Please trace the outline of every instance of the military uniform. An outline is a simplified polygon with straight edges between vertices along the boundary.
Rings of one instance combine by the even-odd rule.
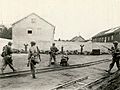
[[[51,63],[51,62],[53,58],[55,65],[56,63],[56,52],[58,52],[59,51],[56,46],[52,45],[54,46],[50,47],[50,56],[49,65],[50,67]]]
[[[13,65],[12,61],[13,63],[12,56],[12,50],[10,45],[7,45],[3,47],[3,51],[2,56],[3,57],[2,62],[3,64],[1,70],[2,72],[2,74],[5,69],[8,64],[9,66],[13,71],[14,73],[16,71],[13,66]]]
[[[109,70],[108,71],[110,72],[116,62],[116,65],[119,71],[120,67],[119,66],[120,52],[120,51],[118,47],[116,46],[115,45],[118,45],[118,42],[116,41],[113,43],[114,45],[115,46],[111,48],[112,56],[112,62],[109,67]]]
[[[30,65],[30,68],[33,78],[35,78],[35,66],[38,62],[39,64],[39,58],[37,48],[35,46],[31,46],[29,49],[28,56],[28,61],[29,59],[28,63],[29,61],[28,66]]]
[[[62,54],[61,59],[60,65],[63,66],[68,66],[69,65],[68,62],[69,59],[67,55],[63,55]]]

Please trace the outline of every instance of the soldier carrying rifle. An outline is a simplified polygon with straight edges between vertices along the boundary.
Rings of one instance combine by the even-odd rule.
[[[112,55],[112,62],[109,66],[109,68],[108,72],[110,73],[110,72],[116,62],[116,65],[118,69],[119,70],[120,70],[119,63],[120,55],[120,51],[118,47],[118,42],[116,41],[114,41],[113,44],[114,46],[110,48],[112,49],[106,48],[111,51]]]
[[[28,63],[27,66],[29,66],[30,65],[30,69],[31,69],[32,76],[33,78],[37,78],[35,77],[35,65],[39,63],[39,60],[41,61],[41,58],[40,58],[40,51],[39,50],[38,47],[35,46],[36,44],[34,41],[31,42],[31,47],[30,46],[29,53],[28,53]],[[38,59],[39,59],[39,60]]]
[[[8,64],[9,66],[13,71],[14,72],[16,72],[15,67],[14,69],[13,65],[12,53],[13,53],[11,46],[12,46],[12,42],[8,42],[8,45],[6,45],[3,47],[3,51],[1,55],[3,58],[2,60],[3,64],[1,70],[2,74],[5,69]]]
[[[55,45],[55,44],[54,42],[50,48],[50,53],[49,51],[50,56],[49,65],[47,66],[51,66],[51,62],[53,58],[54,59],[54,63],[56,66],[56,53],[59,51]]]

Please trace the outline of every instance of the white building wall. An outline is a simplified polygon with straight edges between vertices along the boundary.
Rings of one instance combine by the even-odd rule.
[[[37,16],[33,14],[31,15],[15,24],[15,26],[14,24],[12,28],[13,30],[12,35],[13,41],[15,48],[22,49],[24,49],[24,44],[28,44],[32,41],[36,41],[36,43],[40,43],[40,42],[44,43],[44,42],[52,44],[51,43],[53,42],[54,38],[54,31],[55,27],[49,24],[45,21]],[[32,30],[32,34],[28,34],[28,29],[31,29]],[[36,19],[34,20],[35,22],[36,23],[32,23],[31,21],[32,19]],[[43,48],[43,47],[39,45],[39,47]]]

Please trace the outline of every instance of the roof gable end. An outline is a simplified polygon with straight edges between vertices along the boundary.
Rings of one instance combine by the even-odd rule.
[[[34,13],[32,13],[27,16],[19,20],[12,24],[12,26],[20,22],[30,16],[33,15],[37,16],[39,18],[47,23],[53,27],[56,27],[50,23],[36,14]]]

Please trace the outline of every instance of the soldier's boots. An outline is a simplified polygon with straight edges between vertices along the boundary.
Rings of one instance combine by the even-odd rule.
[[[4,69],[1,69],[1,73],[3,74],[4,73]],[[13,69],[13,72],[17,72],[17,70]]]
[[[48,67],[52,66],[50,65],[52,64],[48,65]]]
[[[27,67],[29,67],[29,63],[27,63]]]
[[[111,70],[106,71],[110,74],[110,72]]]
[[[117,71],[120,71],[120,67],[119,67]]]
[[[34,77],[33,75],[33,79],[36,79],[35,75]]]
[[[10,68],[14,71],[12,72],[16,72],[18,71],[14,68]]]

